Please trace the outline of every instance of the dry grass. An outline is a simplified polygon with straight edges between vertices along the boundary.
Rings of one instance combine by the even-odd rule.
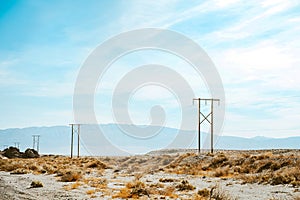
[[[179,195],[175,194],[175,188],[171,186],[166,187],[163,191],[164,191],[162,194],[162,195],[167,196],[171,198],[178,198],[178,196]]]
[[[90,189],[92,190],[87,190],[86,193],[88,195],[92,195],[96,193],[96,190],[94,189]]]
[[[183,180],[181,183],[176,186],[176,189],[179,191],[185,191],[194,190],[195,188],[194,186],[190,184],[187,180]]]
[[[160,182],[164,183],[169,182],[174,182],[175,180],[171,178],[160,178],[159,181]]]
[[[197,194],[194,195],[194,199],[201,200],[232,200],[237,199],[231,196],[218,185],[216,185],[211,188],[205,188],[201,190],[198,191]]]
[[[210,197],[211,192],[212,191],[206,188],[203,189],[198,191],[197,193],[199,196],[207,198]]]
[[[71,185],[71,189],[76,189],[82,184],[80,182],[76,182]]]
[[[155,195],[160,195],[164,197],[164,198],[168,197],[172,199],[175,199],[179,197],[177,193],[176,195],[176,190],[178,190],[179,189],[174,186],[164,186],[166,185],[160,183],[148,185],[140,181],[135,179],[134,181],[130,182],[127,183],[125,187],[120,190],[117,194],[112,197],[115,198],[121,198],[126,199],[131,198],[135,199],[145,197],[143,198],[149,199],[152,195],[157,196]],[[181,191],[188,190],[195,188],[187,183],[183,183],[184,185],[179,187],[184,190]]]
[[[73,173],[74,171],[91,172],[96,172],[101,173],[104,169],[109,168],[108,165],[95,158],[91,158],[87,157],[72,159],[68,157],[62,156],[45,156],[40,158],[30,159],[22,159],[18,158],[12,159],[8,159],[4,160],[0,159],[0,170],[9,172],[14,173],[24,174],[25,173],[42,174],[46,173],[47,174],[55,174],[59,176],[62,176],[69,171],[69,172]]]
[[[259,183],[276,185],[281,184],[289,184],[299,188],[300,184],[300,151],[294,150],[287,150],[283,152],[269,151],[230,151],[218,152],[214,154],[199,154],[191,153],[153,156],[149,155],[144,156],[93,158],[87,157],[71,159],[63,156],[46,156],[34,159],[14,159],[0,160],[0,170],[18,174],[30,173],[37,174],[55,174],[58,181],[69,182],[63,187],[67,190],[73,190],[79,188],[86,191],[90,198],[94,198],[98,194],[126,199],[133,198],[140,198],[144,199],[158,197],[169,199],[181,198],[183,194],[191,195],[192,199],[221,199],[219,200],[233,199],[228,194],[218,187],[206,188],[196,191],[194,186],[187,181],[180,178],[174,178],[162,177],[158,180],[153,181],[147,177],[147,174],[151,174],[163,171],[179,174],[185,174],[201,176],[239,179],[246,183]],[[120,183],[118,186],[124,186],[121,189],[111,188],[111,184],[107,185],[110,181]],[[124,177],[131,177],[135,177],[133,181],[128,182],[121,179]],[[110,176],[106,176],[107,180],[101,175],[108,173],[114,172]],[[109,167],[114,166],[113,170],[103,171]],[[295,200],[300,200],[299,198],[295,197]]]
[[[91,161],[86,164],[86,168],[94,168],[103,169],[107,169],[108,167],[107,165],[99,160],[95,160]]]
[[[295,150],[280,152],[272,151],[261,151],[253,152],[255,151],[243,152],[235,151],[229,152],[219,152],[215,154],[203,154],[199,156],[197,154],[189,153],[183,155],[171,162],[165,169],[168,172],[180,174],[184,174],[199,175],[213,177],[230,177],[238,179],[242,179],[245,183],[266,183],[274,185],[283,184],[290,184],[294,186],[300,186],[300,152]]]
[[[60,181],[65,182],[72,182],[80,180],[82,178],[82,174],[80,172],[76,171],[67,171],[63,173],[61,177]]]
[[[126,187],[121,189],[119,193],[113,196],[113,198],[138,198],[145,195],[149,196],[149,193],[145,186],[147,186],[144,183],[138,180],[134,180],[133,182],[128,182],[126,185]]]
[[[105,178],[97,177],[91,177],[87,178],[84,178],[83,181],[85,184],[98,189],[103,189],[107,188],[107,180]]]

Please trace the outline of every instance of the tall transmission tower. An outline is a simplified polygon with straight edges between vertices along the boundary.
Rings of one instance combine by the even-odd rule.
[[[74,140],[73,142],[74,138],[74,134],[78,133],[77,134],[77,156],[79,159],[80,153],[80,125],[82,124],[69,124],[71,127],[71,158],[73,158],[73,150]]]
[[[206,98],[194,98],[193,101],[194,104],[194,101],[198,101],[198,153],[202,152],[201,151],[201,140],[200,142],[201,134],[201,124],[206,121],[211,125],[211,152],[212,154],[214,149],[213,144],[213,136],[214,128],[213,123],[214,125],[214,112],[213,114],[214,108],[214,102],[218,102],[218,104],[220,103],[220,99],[216,99],[210,98],[212,99]],[[204,101],[206,105],[208,100],[209,101],[211,105],[210,111],[209,114],[205,115],[201,110],[201,102]],[[209,118],[210,116],[210,120]],[[202,118],[204,119],[201,119]]]
[[[33,139],[33,149],[35,149],[38,153],[39,151],[39,143],[40,135],[32,135]]]

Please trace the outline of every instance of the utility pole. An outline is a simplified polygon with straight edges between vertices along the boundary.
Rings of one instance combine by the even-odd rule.
[[[71,124],[72,131],[71,136],[71,159],[73,156],[73,142],[74,128],[74,124]]]
[[[37,152],[39,152],[39,141],[40,135],[32,135],[33,139],[33,149],[36,149]]]
[[[80,153],[79,155],[80,147],[80,124],[78,124],[77,127],[78,140],[76,141],[78,141],[77,152],[77,157],[79,158]]]
[[[211,126],[211,153],[213,153],[213,137],[214,125],[213,127],[214,119],[213,120],[214,114],[213,115],[214,106],[214,102],[218,102],[218,104],[220,103],[220,99],[216,99],[210,98],[212,99],[206,98],[194,98],[193,101],[194,104],[194,101],[198,101],[198,152],[200,155],[201,149],[201,143],[200,139],[201,135],[201,124],[206,120]],[[211,106],[210,112],[208,115],[204,115],[201,111],[201,101],[204,101],[206,105],[208,100],[209,102],[210,100]],[[201,117],[202,115],[203,119],[201,121]],[[210,120],[209,118],[210,116]]]
[[[20,142],[14,142],[14,146],[19,149],[20,147]]]
[[[77,133],[77,156],[79,159],[80,153],[80,124],[69,124],[71,127],[71,158],[73,158],[73,149],[74,141],[73,143],[74,137],[74,133]]]

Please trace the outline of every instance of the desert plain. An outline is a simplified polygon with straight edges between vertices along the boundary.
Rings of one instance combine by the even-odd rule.
[[[262,150],[240,151],[219,150],[213,153],[204,151],[199,154],[196,150],[178,150],[163,150],[155,151],[142,155],[138,155],[118,157],[89,157],[71,158],[67,156],[51,155],[43,155],[38,158],[15,158],[9,159],[2,157],[0,161],[0,199],[65,199],[188,199],[203,199],[222,200],[237,199],[270,200],[300,200],[300,150]]]

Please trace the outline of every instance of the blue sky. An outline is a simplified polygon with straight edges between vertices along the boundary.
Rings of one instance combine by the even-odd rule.
[[[300,71],[300,1],[290,0],[240,1],[236,0],[190,1],[94,1],[26,1],[0,0],[0,74],[1,114],[0,129],[15,127],[66,125],[73,120],[72,102],[74,86],[77,75],[83,62],[98,45],[117,34],[134,29],[152,27],[170,29],[183,34],[197,42],[208,54],[216,65],[224,84],[226,99],[226,118],[222,134],[249,137],[260,135],[270,137],[283,137],[300,135],[300,81],[299,77]],[[208,96],[209,94],[202,81],[197,79],[193,72],[182,68],[185,64],[174,56],[150,51],[135,53],[117,61],[98,87],[95,97],[95,106],[99,123],[112,123],[113,119],[109,113],[109,97],[119,78],[134,66],[152,62],[171,65],[185,77],[195,90],[196,95]],[[144,88],[136,93],[130,105],[133,122],[146,125],[149,120],[148,112],[152,104],[162,103],[166,109],[166,113],[169,117],[168,126],[176,127],[180,120],[180,112],[176,101],[169,92],[156,87]]]

